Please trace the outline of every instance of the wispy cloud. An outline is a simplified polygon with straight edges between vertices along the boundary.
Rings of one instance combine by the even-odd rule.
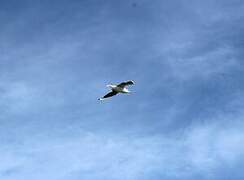
[[[204,177],[216,177],[215,170],[221,168],[222,164],[226,164],[229,166],[235,166],[240,161],[244,151],[244,147],[241,143],[244,139],[244,134],[242,130],[244,126],[240,118],[233,123],[229,122],[236,117],[228,116],[222,116],[217,119],[213,119],[213,123],[194,125],[186,129],[177,136],[150,135],[142,137],[138,136],[125,137],[118,135],[113,136],[90,132],[85,132],[74,135],[70,134],[66,134],[66,136],[49,138],[47,135],[35,136],[25,140],[23,142],[13,146],[8,146],[1,150],[1,154],[5,154],[0,161],[5,163],[1,170],[3,179],[15,179],[16,175],[19,179],[33,178],[42,179],[51,177],[55,179],[75,178],[98,179],[96,178],[109,179],[148,179],[156,173],[165,178],[173,177],[176,179],[194,177],[197,173]],[[10,173],[5,173],[17,167],[18,171]],[[8,156],[4,151],[8,151]]]
[[[0,178],[9,180],[44,179],[71,180],[86,179],[126,179],[130,180],[139,179],[222,179],[223,176],[235,178],[243,177],[243,173],[239,170],[243,165],[244,135],[243,112],[243,53],[243,4],[239,1],[211,1],[197,2],[157,1],[151,2],[147,1],[123,2],[108,1],[104,2],[92,1],[73,2],[59,1],[44,1],[34,4],[29,1],[10,3],[6,1],[1,2],[0,22],[4,25],[0,33],[0,49],[1,53],[0,70],[0,154]],[[106,93],[105,84],[121,81],[132,78],[136,83],[131,96],[121,95],[102,103],[97,102],[97,98]]]

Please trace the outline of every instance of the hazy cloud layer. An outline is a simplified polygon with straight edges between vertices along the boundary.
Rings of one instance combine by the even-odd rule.
[[[238,0],[228,1],[151,1],[144,0],[140,1],[64,1],[1,1],[0,2],[0,20],[1,24],[0,37],[0,154],[0,177],[7,180],[46,179],[59,180],[98,179],[139,180],[218,179],[244,179],[243,170],[244,164],[243,155],[244,127],[242,110],[244,106],[243,95],[244,84],[243,71],[243,37],[244,3]],[[131,96],[121,95],[101,103],[96,100],[107,92],[105,84],[119,82],[128,79],[135,79],[136,85],[131,88],[133,92]]]

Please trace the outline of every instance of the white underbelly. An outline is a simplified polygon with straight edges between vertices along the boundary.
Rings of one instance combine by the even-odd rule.
[[[119,93],[128,93],[130,91],[128,89],[119,87],[116,87],[112,88],[113,90]]]

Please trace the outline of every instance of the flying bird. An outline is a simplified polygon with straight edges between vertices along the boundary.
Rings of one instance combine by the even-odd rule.
[[[135,83],[131,80],[128,81],[126,81],[116,85],[112,84],[107,85],[107,87],[111,88],[111,92],[110,92],[101,98],[98,99],[101,100],[105,100],[103,99],[108,98],[118,94],[119,93],[130,93],[130,91],[125,87],[129,85],[134,85]]]

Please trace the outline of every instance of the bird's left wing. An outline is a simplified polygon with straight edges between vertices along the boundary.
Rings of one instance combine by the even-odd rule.
[[[131,80],[127,81],[126,81],[119,84],[116,86],[124,88],[126,86],[136,84]]]

